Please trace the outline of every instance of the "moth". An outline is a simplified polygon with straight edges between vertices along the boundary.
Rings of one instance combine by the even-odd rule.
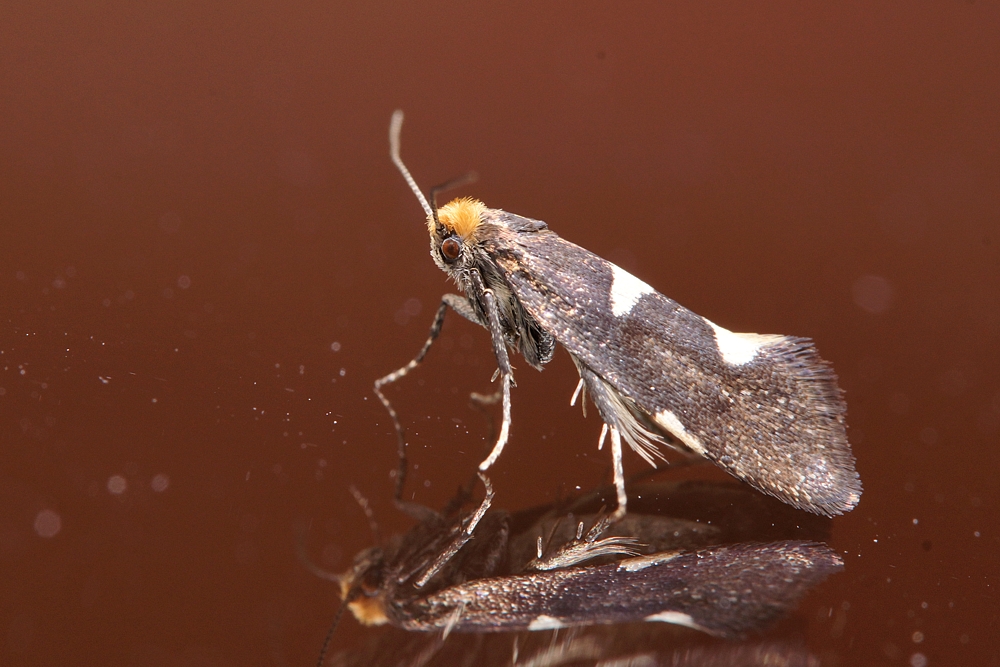
[[[440,331],[448,308],[489,330],[500,379],[503,421],[493,449],[479,467],[484,472],[498,459],[509,437],[513,375],[508,351],[520,352],[527,364],[539,370],[552,359],[557,343],[566,348],[581,377],[570,403],[590,397],[603,421],[599,449],[609,435],[617,503],[613,517],[620,520],[628,508],[622,459],[622,440],[654,467],[662,444],[709,459],[736,478],[799,509],[827,516],[848,512],[859,502],[862,488],[846,433],[845,404],[832,367],[819,357],[810,339],[790,336],[734,333],[688,310],[614,264],[558,236],[543,222],[489,207],[475,199],[461,198],[437,208],[435,188],[426,198],[401,160],[399,139],[404,114],[396,110],[389,126],[391,158],[426,212],[432,259],[463,292],[443,296],[424,347],[411,362],[377,381],[374,389],[394,421],[402,450],[406,446],[398,417],[381,388],[402,378],[421,362]]]
[[[606,497],[600,491],[566,503],[512,513],[489,509],[494,496],[488,482],[486,496],[475,511],[463,513],[457,500],[443,513],[430,512],[408,532],[359,553],[347,573],[332,578],[339,582],[343,603],[361,623],[436,634],[437,639],[426,650],[438,651],[450,633],[488,633],[553,630],[639,622],[659,622],[695,629],[718,638],[735,639],[763,628],[788,613],[808,590],[844,567],[836,553],[814,538],[821,537],[826,524],[804,530],[779,511],[767,518],[745,516],[738,504],[749,492],[716,483],[686,482],[667,485],[647,485],[634,497],[642,508],[614,524],[600,510]],[[730,521],[718,516],[720,528],[669,516],[671,509],[704,503],[730,506]],[[718,540],[753,538],[760,530],[779,531],[771,541],[718,544]],[[463,540],[470,523],[478,523],[473,540]]]

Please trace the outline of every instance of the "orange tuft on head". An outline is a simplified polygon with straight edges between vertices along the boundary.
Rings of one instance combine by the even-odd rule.
[[[377,598],[371,598],[361,597],[349,603],[348,607],[359,623],[368,626],[377,626],[385,624],[389,621],[386,611],[384,601],[381,597]]]
[[[384,597],[381,593],[376,597],[368,597],[364,595],[359,595],[347,602],[348,607],[359,623],[369,626],[381,625],[388,622]],[[356,578],[356,572],[348,572],[340,578],[341,599],[346,601]]]
[[[467,198],[456,199],[438,209],[438,219],[449,231],[458,235],[463,238],[467,238],[473,234],[481,222],[481,217],[487,207],[481,202],[475,199],[466,197]],[[433,221],[429,220],[429,225],[433,225]]]

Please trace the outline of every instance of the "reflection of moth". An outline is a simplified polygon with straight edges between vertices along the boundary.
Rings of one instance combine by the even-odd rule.
[[[373,572],[385,572],[370,598],[363,593],[348,603],[360,620],[375,624],[388,622],[408,630],[446,630],[483,632],[554,629],[598,624],[657,621],[679,624],[722,637],[736,637],[768,623],[788,610],[805,591],[842,566],[840,561],[828,547],[815,543],[787,541],[774,543],[721,546],[685,552],[674,551],[627,558],[603,565],[558,568],[550,571],[473,579],[432,592],[411,594],[412,585],[408,577],[401,582],[393,574],[406,576],[397,565],[370,561],[368,553],[360,564],[362,578]],[[354,583],[350,576],[344,585]]]
[[[820,667],[820,660],[799,643],[774,641],[738,643],[725,642],[691,643],[663,624],[635,624],[627,626],[599,626],[558,631],[501,635],[452,634],[447,642],[431,641],[425,636],[394,629],[381,633],[361,649],[336,654],[326,664],[330,667],[351,667],[404,666],[409,667],[469,665],[480,667],[774,667]]]
[[[438,208],[432,190],[429,203],[401,161],[398,145],[403,113],[396,111],[390,127],[391,156],[426,212],[433,260],[458,286],[464,295],[445,294],[424,347],[410,363],[376,382],[376,391],[399,428],[399,421],[380,388],[403,377],[420,363],[439,331],[448,308],[489,330],[501,384],[503,422],[493,450],[479,466],[485,472],[498,458],[509,436],[512,369],[507,349],[519,351],[528,364],[539,369],[551,360],[557,342],[568,351],[580,375],[579,389],[594,403],[604,424],[600,443],[610,434],[617,506],[615,519],[624,515],[627,502],[622,465],[622,441],[653,464],[662,443],[707,458],[737,478],[797,508],[830,517],[851,510],[859,501],[861,489],[844,424],[845,406],[832,369],[817,353],[810,339],[787,336],[734,333],[686,309],[621,268],[558,236],[544,222],[489,208],[474,199],[458,199]],[[609,223],[627,231],[627,223],[615,219]]]
[[[338,577],[345,603],[359,621],[372,625],[388,624],[409,630],[453,632],[494,633],[654,621],[683,625],[723,638],[737,638],[761,628],[788,612],[810,588],[843,567],[835,552],[813,539],[822,535],[827,521],[816,516],[812,525],[794,510],[732,485],[688,482],[679,484],[637,485],[633,512],[603,532],[582,530],[579,525],[606,525],[595,513],[605,501],[599,494],[557,507],[514,512],[493,511],[483,515],[473,537],[456,550],[450,547],[461,538],[471,515],[455,509],[443,515],[430,512],[411,530],[382,547],[372,547],[359,553],[350,571]],[[717,520],[711,526],[691,520],[642,513],[657,507],[666,512],[696,505],[733,508],[731,521]],[[765,542],[717,543],[751,539],[763,527]],[[476,513],[483,513],[492,500],[489,492]],[[541,564],[555,569],[533,570]],[[453,554],[442,563],[441,554]]]

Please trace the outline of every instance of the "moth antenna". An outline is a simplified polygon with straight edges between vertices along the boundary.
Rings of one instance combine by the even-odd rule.
[[[420,202],[427,216],[433,217],[436,224],[438,223],[436,210],[430,206],[427,199],[402,161],[400,155],[400,136],[404,115],[402,110],[398,109],[392,113],[389,131],[390,153],[392,161],[399,170],[407,183]]]
[[[368,499],[352,484],[349,488],[352,495],[363,511],[368,522],[375,544],[381,544],[379,529],[376,521],[374,517],[374,513],[370,506]]]
[[[342,580],[342,575],[336,574],[328,571],[320,567],[313,562],[306,551],[306,538],[309,528],[304,526],[299,532],[296,542],[296,554],[300,562],[309,572],[318,577],[325,580],[334,582],[339,584]]]
[[[346,602],[342,601],[340,604],[322,645],[321,650],[317,662],[317,667],[322,667],[334,633],[344,610],[346,606]]]
[[[472,183],[477,181],[479,177],[477,171],[469,171],[462,175],[452,179],[440,185],[433,187],[430,191],[431,206],[436,210],[438,208],[437,199],[437,194],[450,190]]]

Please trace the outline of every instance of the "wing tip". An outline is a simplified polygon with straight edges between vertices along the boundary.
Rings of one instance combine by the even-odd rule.
[[[855,459],[846,433],[846,404],[843,391],[838,384],[838,378],[831,364],[820,357],[811,339],[796,337],[784,337],[768,346],[768,355],[785,369],[793,379],[801,397],[801,416],[796,425],[806,470],[804,479],[794,493],[771,494],[801,509],[825,516],[837,516],[853,510],[861,500],[862,486]]]

